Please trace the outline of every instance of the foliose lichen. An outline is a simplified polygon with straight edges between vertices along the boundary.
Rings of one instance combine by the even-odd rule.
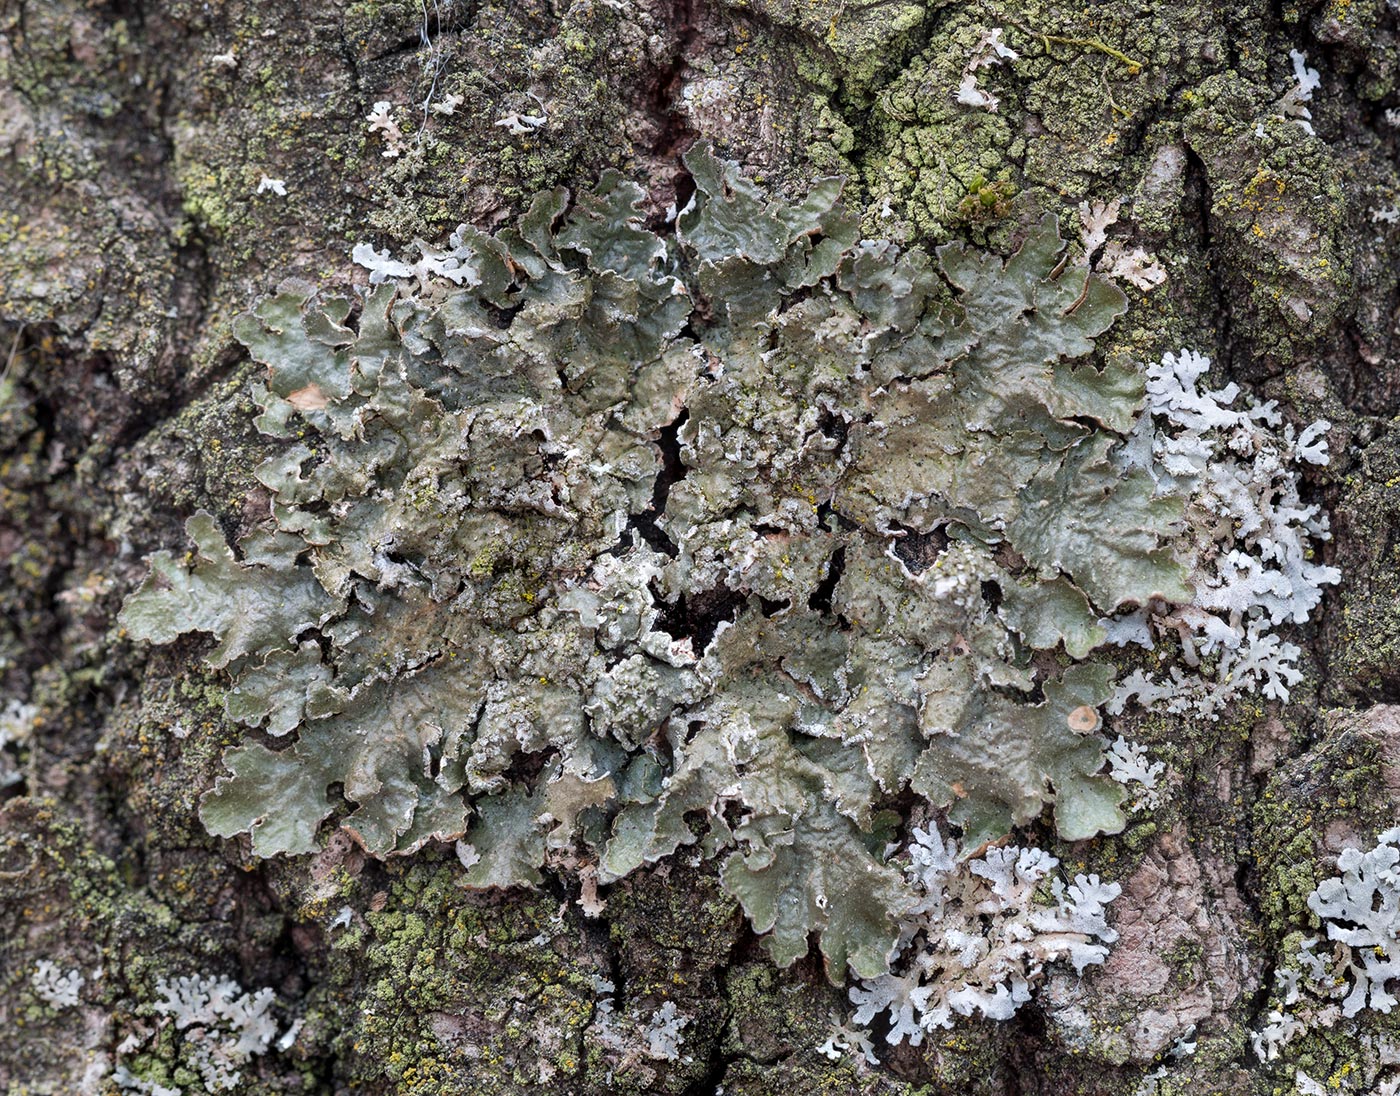
[[[861,239],[835,179],[821,180],[801,202],[776,202],[701,146],[686,157],[696,194],[664,236],[643,225],[640,188],[611,173],[590,193],[541,193],[518,223],[491,236],[463,225],[443,250],[420,243],[413,263],[357,247],[373,283],[359,301],[289,285],[236,322],[238,336],[268,372],[258,427],[288,444],[257,471],[270,496],[270,518],[231,546],[210,514],[189,519],[196,556],[160,553],[121,616],[131,636],[163,643],[195,630],[217,638],[208,661],[232,674],[228,716],[256,730],[224,756],[229,773],[203,797],[201,817],[215,835],[248,834],[256,856],[308,853],[331,814],[371,853],[386,857],[457,839],[469,886],[537,884],[545,864],[581,863],[604,885],[690,846],[710,858],[781,966],[805,954],[815,931],[832,978],[884,976],[921,899],[889,855],[903,819],[889,809],[909,794],[961,830],[966,855],[1051,808],[1060,836],[1075,840],[1122,828],[1125,788],[1107,774],[1099,708],[1114,695],[1114,667],[1092,655],[1129,611],[1192,605],[1196,542],[1182,535],[1189,493],[1156,466],[1125,455],[1144,416],[1144,376],[1131,366],[1090,364],[1095,340],[1126,307],[1123,293],[1070,258],[1053,217],[1033,226],[1008,260],[954,242],[929,253]]]

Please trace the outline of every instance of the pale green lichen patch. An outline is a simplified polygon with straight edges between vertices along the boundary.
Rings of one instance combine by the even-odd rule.
[[[858,239],[835,180],[821,181],[801,203],[779,203],[701,147],[686,158],[697,189],[670,239],[642,226],[640,189],[613,174],[571,203],[562,190],[539,195],[517,225],[490,237],[466,228],[413,264],[357,247],[376,284],[359,305],[292,286],[237,321],[236,333],[268,371],[259,428],[292,443],[257,472],[272,497],[272,520],[230,549],[207,515],[190,519],[199,554],[181,563],[163,552],[122,615],[132,636],[162,642],[192,630],[216,636],[211,662],[233,674],[228,714],[291,744],[249,740],[226,754],[229,773],[203,798],[202,819],[218,835],[250,834],[257,856],[313,851],[321,823],[348,802],[341,824],[379,857],[458,837],[469,886],[536,883],[546,862],[582,858],[605,884],[689,846],[722,862],[721,877],[782,965],[803,955],[815,930],[833,978],[884,972],[912,897],[885,852],[900,820],[887,809],[910,787],[964,828],[969,850],[1052,807],[1060,833],[1072,840],[1122,828],[1122,786],[1105,777],[1098,708],[1110,696],[1110,669],[1088,661],[1047,677],[1034,649],[1083,660],[1104,637],[1098,618],[1155,600],[1188,601],[1187,566],[1173,554],[1184,504],[1166,485],[1114,458],[1143,409],[1142,379],[1131,369],[1090,364],[1095,340],[1124,308],[1123,294],[1069,260],[1053,219],[1035,226],[1009,260],[952,245],[936,255]]]

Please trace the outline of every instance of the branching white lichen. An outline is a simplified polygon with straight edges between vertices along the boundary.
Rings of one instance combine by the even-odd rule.
[[[177,1031],[185,1032],[185,1044],[191,1066],[200,1074],[206,1092],[212,1094],[234,1089],[240,1081],[242,1068],[253,1058],[265,1054],[278,1034],[278,1024],[270,1012],[275,996],[273,989],[265,988],[246,994],[237,983],[226,977],[194,975],[168,980],[161,978],[155,987],[162,998],[153,1005],[155,1013],[171,1018]],[[295,1040],[295,1026],[287,1033]]]
[[[118,1064],[113,1073],[113,1080],[123,1092],[139,1094],[137,1096],[184,1096],[182,1088],[167,1086],[137,1077],[123,1064]]]
[[[647,1056],[659,1060],[678,1061],[681,1056],[681,1047],[684,1040],[682,1029],[691,1023],[690,1018],[679,1013],[674,1002],[666,1001],[652,1015],[643,1033],[647,1043]]]
[[[445,116],[450,116],[455,114],[457,110],[465,101],[463,96],[455,93],[449,93],[439,100],[430,104],[429,109],[438,114]]]
[[[978,86],[977,76],[970,72],[965,72],[962,77],[955,97],[957,102],[969,106],[984,109],[990,112],[996,112],[999,105],[999,98],[992,93]]]
[[[867,1065],[879,1065],[879,1059],[868,1031],[851,1023],[845,1022],[838,1016],[832,1015],[826,1040],[815,1049],[829,1060],[838,1061],[848,1055]]]
[[[1380,833],[1376,846],[1368,851],[1347,847],[1337,858],[1338,875],[1322,881],[1307,899],[1308,908],[1320,918],[1331,951],[1318,951],[1318,938],[1303,939],[1285,958],[1275,976],[1271,1007],[1264,1025],[1250,1036],[1254,1051],[1262,1061],[1274,1061],[1294,1038],[1310,1028],[1328,1028],[1367,1009],[1388,1014],[1400,1001],[1392,990],[1400,980],[1400,831],[1399,827]]]
[[[1322,919],[1327,938],[1344,946],[1345,976],[1352,988],[1342,1003],[1342,1015],[1350,1018],[1366,1007],[1387,1014],[1398,1000],[1386,987],[1400,975],[1400,827],[1382,832],[1375,847],[1365,853],[1350,847],[1338,856],[1339,875],[1321,883],[1308,900],[1308,907]]]
[[[1099,272],[1112,279],[1126,282],[1145,292],[1165,283],[1168,275],[1155,255],[1140,247],[1128,248],[1121,240],[1110,240],[1105,247],[1096,268]]]
[[[393,104],[387,100],[375,101],[367,118],[369,134],[381,133],[384,144],[382,156],[386,158],[397,158],[407,149],[406,139],[393,115]]]
[[[906,873],[921,902],[902,922],[899,955],[894,971],[851,988],[855,1024],[865,1026],[882,1013],[889,1014],[888,1042],[919,1045],[927,1032],[952,1026],[955,1016],[982,1015],[990,1019],[1008,1020],[1031,996],[1048,963],[1067,959],[1077,971],[1103,962],[1117,934],[1107,923],[1105,909],[1122,892],[1120,886],[1101,882],[1097,876],[1078,875],[1068,887],[1057,873],[1058,859],[1039,849],[1018,847],[992,848],[979,858],[959,861],[957,843],[932,824],[915,830],[906,852]]]
[[[1078,206],[1081,231],[1081,241],[1084,251],[1085,261],[1091,263],[1099,249],[1105,244],[1109,230],[1117,221],[1122,202],[1122,198],[1114,198],[1107,202],[1082,200]]]
[[[1002,43],[1003,28],[997,27],[986,31],[965,67],[955,98],[958,103],[994,112],[998,109],[999,101],[997,96],[978,85],[977,71],[1019,59],[1019,53]]]
[[[63,972],[51,960],[39,960],[31,976],[31,984],[37,996],[47,1004],[56,1009],[70,1008],[78,1004],[80,992],[86,980],[76,968]]]
[[[1164,789],[1159,783],[1166,768],[1165,761],[1152,761],[1145,747],[1128,741],[1119,735],[1109,748],[1108,757],[1111,777],[1137,794],[1131,805],[1132,810],[1153,809],[1160,805]]]
[[[1126,281],[1144,292],[1164,283],[1168,277],[1156,257],[1140,247],[1129,249],[1121,239],[1107,240],[1108,229],[1116,223],[1121,205],[1121,199],[1116,198],[1108,202],[1080,202],[1079,212],[1086,263],[1092,263],[1098,272],[1117,281]],[[1095,264],[1094,259],[1101,247],[1103,252]]]
[[[623,1015],[617,1012],[614,997],[615,985],[607,979],[593,975],[592,987],[597,996],[586,1037],[605,1050],[615,1053],[623,1059],[648,1058],[659,1061],[683,1061],[684,1029],[692,1023],[692,1019],[681,1013],[673,1001],[666,1001],[649,1013]]]
[[[1299,1096],[1338,1096],[1342,1094],[1356,1094],[1360,1096],[1400,1096],[1400,1078],[1395,1077],[1383,1078],[1379,1077],[1368,1083],[1355,1073],[1348,1070],[1327,1079],[1326,1083],[1317,1080],[1303,1070],[1299,1069],[1294,1072],[1295,1093]]]
[[[539,113],[531,113],[525,110],[517,110],[504,115],[493,122],[493,125],[505,128],[511,133],[518,136],[532,133],[548,124],[548,116],[542,100],[532,92],[528,93],[539,107]]]
[[[1112,642],[1155,648],[1160,636],[1180,641],[1186,666],[1173,666],[1165,679],[1136,670],[1119,684],[1108,711],[1118,714],[1131,701],[1147,708],[1217,718],[1233,697],[1252,690],[1282,701],[1302,676],[1295,666],[1300,650],[1272,631],[1277,625],[1306,622],[1321,600],[1323,588],[1340,580],[1339,570],[1314,560],[1314,544],[1331,538],[1326,514],[1300,500],[1300,467],[1327,464],[1326,421],[1318,421],[1298,434],[1283,422],[1274,405],[1242,401],[1236,384],[1214,391],[1200,387],[1211,360],[1186,349],[1148,368],[1148,410],[1121,458],[1124,466],[1149,469],[1162,490],[1184,493],[1189,500],[1180,551],[1194,561],[1190,580],[1195,597],[1188,605],[1157,605],[1105,622]],[[1203,658],[1216,657],[1214,674],[1202,670]]]

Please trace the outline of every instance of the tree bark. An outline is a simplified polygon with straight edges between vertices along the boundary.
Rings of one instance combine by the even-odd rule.
[[[305,1020],[290,1047],[250,1062],[237,1085],[246,1093],[918,1093],[1292,1092],[1298,1067],[1318,1078],[1372,1076],[1397,1023],[1378,1015],[1303,1036],[1284,1060],[1262,1063],[1249,1047],[1289,934],[1318,932],[1305,900],[1345,846],[1368,848],[1395,817],[1400,770],[1400,566],[1393,531],[1400,516],[1400,227],[1384,216],[1400,196],[1400,17],[1386,0],[1229,4],[1206,0],[1110,0],[1082,9],[1040,0],[434,0],[327,0],[277,5],[244,0],[4,0],[0,17],[0,702],[26,712],[27,735],[1,748],[0,917],[0,1078],[7,1094],[115,1092],[119,1062],[150,1083],[203,1091],[177,1051],[177,1032],[151,1010],[158,980],[205,973],[276,991],[278,1017]],[[265,515],[268,497],[251,472],[278,444],[256,432],[250,386],[259,373],[230,333],[233,318],[286,279],[352,286],[351,245],[438,241],[460,222],[494,229],[551,186],[585,187],[611,166],[644,184],[654,225],[692,191],[679,154],[702,138],[777,193],[800,195],[819,175],[842,174],[865,236],[936,245],[959,238],[1004,253],[1047,211],[1074,227],[1082,204],[1123,200],[1123,238],[1157,256],[1167,281],[1142,292],[1100,345],[1143,362],[1188,345],[1295,423],[1330,420],[1333,460],[1306,484],[1334,521],[1326,555],[1345,576],[1310,624],[1294,631],[1306,673],[1288,703],[1239,703],[1218,723],[1141,715],[1121,727],[1169,762],[1171,796],[1117,835],[1054,850],[1124,885],[1111,916],[1121,936],[1104,968],[1054,972],[1035,1001],[1006,1023],[968,1021],[917,1046],[878,1047],[879,1066],[817,1052],[847,1000],[813,958],[775,970],[710,866],[666,865],[615,884],[600,917],[585,917],[571,883],[487,896],[464,893],[451,847],[380,863],[337,836],[319,856],[261,861],[203,831],[197,804],[242,733],[223,716],[224,679],[199,661],[200,641],[153,649],[129,642],[114,621],[154,550],[184,546],[183,520],[202,507],[238,531]],[[613,1056],[596,1039],[596,980],[613,983],[617,1010],[645,1017],[669,1000],[689,1019],[679,1060]],[[996,26],[1021,58],[983,79],[1001,98],[995,112],[956,102],[967,61]],[[43,959],[86,978],[78,1006],[56,1009],[36,996],[32,973]],[[1280,104],[1295,83],[1291,49],[1322,73],[1307,129]],[[383,100],[405,121],[397,156],[365,118]],[[451,93],[462,101],[450,115],[422,107]]]

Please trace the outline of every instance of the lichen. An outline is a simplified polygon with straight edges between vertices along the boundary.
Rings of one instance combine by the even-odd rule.
[[[913,896],[884,851],[898,819],[887,810],[907,788],[962,829],[969,850],[1053,809],[1060,835],[1074,840],[1122,828],[1124,788],[1106,775],[1098,709],[1111,695],[1112,666],[1092,658],[1115,611],[1191,602],[1190,561],[1176,545],[1185,497],[1167,477],[1118,455],[1143,414],[1143,376],[1131,367],[1090,364],[1095,340],[1125,308],[1121,292],[1067,257],[1053,218],[1034,226],[1008,260],[953,243],[929,254],[858,238],[832,178],[795,204],[778,203],[700,146],[686,157],[696,192],[666,238],[641,225],[641,189],[613,174],[571,202],[563,190],[540,194],[516,226],[489,236],[466,226],[412,263],[357,248],[373,283],[358,302],[293,287],[255,307],[234,328],[267,375],[258,427],[287,446],[258,469],[272,515],[231,548],[210,515],[190,519],[197,557],[161,555],[121,616],[131,636],[162,642],[196,630],[218,638],[208,662],[233,674],[228,715],[292,744],[275,750],[255,735],[225,755],[230,772],[203,799],[201,816],[215,835],[249,834],[256,856],[311,852],[341,793],[353,808],[340,823],[378,857],[458,838],[468,886],[536,884],[543,864],[585,861],[606,884],[690,846],[721,861],[721,877],[783,966],[803,955],[815,930],[832,979],[885,973]],[[1060,650],[1071,664],[1056,674],[1034,652]]]
[[[1118,934],[1107,925],[1106,906],[1121,894],[1120,887],[1080,873],[1068,887],[1055,872],[1059,860],[1036,848],[1001,847],[959,864],[957,845],[932,825],[914,828],[904,871],[921,900],[902,922],[900,970],[851,988],[855,1024],[868,1025],[875,1016],[888,1011],[890,1020],[887,1042],[921,1044],[927,1032],[953,1027],[954,1017],[980,1014],[988,1019],[1008,1020],[1031,996],[1049,962],[1067,959],[1080,974],[1086,966],[1101,964]]]

